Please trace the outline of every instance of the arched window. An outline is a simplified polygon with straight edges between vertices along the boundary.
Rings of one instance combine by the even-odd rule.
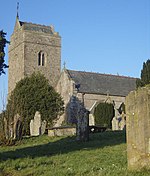
[[[44,52],[40,51],[38,54],[38,66],[45,66],[45,56]]]

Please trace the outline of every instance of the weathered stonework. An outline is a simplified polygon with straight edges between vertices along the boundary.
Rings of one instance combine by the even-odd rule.
[[[56,88],[57,92],[61,94],[62,98],[63,98],[64,104],[65,109],[74,93],[74,83],[68,75],[66,71],[66,69],[64,69],[61,74],[60,77],[60,78],[57,84]],[[54,127],[58,127],[61,126],[65,119],[65,115],[66,115],[65,113],[59,117],[58,118],[54,124]]]
[[[101,102],[106,102],[108,98],[107,94],[104,95],[102,94],[85,93],[83,94],[77,91],[75,87],[75,83],[74,81],[69,75],[66,69],[63,69],[62,73],[61,74],[60,78],[57,84],[56,89],[61,95],[63,98],[65,106],[66,107],[70,101],[72,96],[75,96],[82,102],[84,98],[84,105],[86,109],[90,112],[89,117],[89,125],[94,125],[94,118],[93,116],[94,110],[97,104]],[[114,101],[117,108],[119,108],[122,103],[125,102],[125,96],[115,96],[109,95],[109,99],[112,101]],[[65,119],[65,115],[67,114],[63,114],[57,121],[58,122],[54,125],[57,126],[61,126],[62,123]]]
[[[71,136],[76,134],[76,128],[74,127],[55,127],[51,129],[48,129],[48,136]]]
[[[58,80],[60,75],[61,55],[61,38],[58,33],[54,32],[54,31],[53,27],[49,26],[45,26],[36,24],[20,22],[17,17],[15,28],[13,33],[11,37],[9,49],[9,78],[8,93],[10,94],[13,89],[14,89],[17,82],[26,76],[30,75],[34,72],[40,71],[49,81],[50,85],[55,86]],[[44,65],[38,65],[38,56],[39,52],[43,52],[44,54]]]
[[[127,129],[126,127],[127,133],[127,150],[128,164],[128,168],[132,170],[138,170],[144,168],[150,169],[150,87],[144,87],[130,93],[126,98],[126,113],[127,117],[126,121]]]

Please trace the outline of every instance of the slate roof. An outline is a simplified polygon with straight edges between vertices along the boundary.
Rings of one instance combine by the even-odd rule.
[[[136,78],[129,77],[123,76],[114,75],[104,74],[89,72],[79,71],[67,70],[68,73],[71,79],[75,81],[75,84],[80,84],[79,92],[85,93],[98,94],[107,94],[117,96],[122,96],[124,97],[128,95],[128,93],[136,88]]]
[[[20,25],[24,27],[22,28],[25,30],[35,31],[40,32],[51,34],[53,34],[54,33],[51,26],[47,26],[38,24],[31,23],[19,21]]]

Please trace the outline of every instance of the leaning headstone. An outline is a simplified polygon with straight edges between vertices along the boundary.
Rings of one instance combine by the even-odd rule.
[[[34,117],[35,118],[31,120],[30,123],[30,135],[32,136],[36,136],[41,135],[45,133],[46,125],[46,121],[44,120],[43,122],[41,119],[41,115],[37,110]]]
[[[136,91],[132,91],[126,98],[126,122],[127,142],[127,151],[128,165],[128,169],[133,170],[146,169],[150,169],[150,87],[143,87],[145,88],[141,88]]]
[[[41,115],[37,110],[34,117],[34,135],[37,136],[41,134]]]
[[[30,135],[32,136],[36,136],[41,135],[41,115],[37,110],[36,112],[33,120],[30,121]]]

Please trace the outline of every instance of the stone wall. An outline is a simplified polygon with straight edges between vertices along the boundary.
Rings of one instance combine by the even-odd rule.
[[[105,102],[107,99],[107,95],[95,94],[86,93],[85,95],[84,93],[84,104],[86,108],[86,109],[90,110],[91,108],[94,104],[95,102],[99,103],[97,102]],[[109,95],[109,98],[113,101],[114,101],[117,107],[118,109],[120,105],[124,102],[125,102],[125,97],[117,96],[113,96]],[[82,100],[82,94],[80,93],[78,93],[77,96],[79,99],[80,100]]]
[[[100,102],[104,102],[106,101],[108,97],[107,95],[93,94],[87,93],[83,95],[82,93],[78,92],[77,91],[75,88],[75,82],[70,78],[66,69],[63,69],[59,80],[56,87],[57,92],[59,92],[63,98],[65,104],[65,108],[69,102],[70,104],[70,100],[73,95],[75,96],[82,102],[84,98],[84,105],[87,110],[91,112],[91,113],[89,116],[89,125],[94,125],[93,108],[95,108],[95,105],[99,103]],[[125,97],[117,96],[110,96],[109,94],[109,99],[110,97],[111,101],[115,101],[116,107],[119,108],[122,103],[125,102]],[[56,121],[58,122],[54,125],[57,126],[61,126],[61,125],[65,118],[65,114],[64,114]]]
[[[56,87],[56,91],[61,94],[62,97],[64,101],[64,105],[65,109],[66,107],[70,101],[71,98],[74,93],[74,82],[72,81],[67,73],[67,70],[65,69],[63,69],[59,80]],[[59,117],[58,118],[56,121],[55,123],[54,121],[54,126],[57,127],[61,126],[64,120],[65,120],[65,115],[66,115],[65,113]]]
[[[137,170],[143,168],[150,168],[150,87],[144,87],[130,93],[126,98],[126,113],[127,117],[126,121],[127,129],[127,150],[128,164],[128,168],[132,170]]]
[[[16,19],[16,23],[14,31],[11,37],[9,49],[9,81],[8,90],[9,94],[15,87],[16,83],[26,76],[30,75],[34,72],[39,71],[48,79],[50,84],[54,87],[55,87],[58,80],[60,76],[61,62],[61,37],[57,34],[59,33],[46,33],[39,31],[32,30],[32,28],[28,30],[24,29],[23,24],[21,25],[18,19]],[[44,54],[45,58],[45,62],[44,66],[38,65],[38,54],[41,50]],[[35,26],[33,27],[37,26],[39,25],[33,25]]]
[[[25,53],[24,57],[25,63],[24,62],[25,68],[25,75],[31,75],[33,72],[38,71],[45,75],[46,78],[48,79],[51,86],[55,87],[58,80],[60,76],[60,67],[61,63],[60,62],[61,48],[60,37],[56,35],[57,36],[50,34],[40,33],[32,31],[24,31],[24,45],[25,43],[24,49],[24,53]],[[44,53],[45,57],[45,65],[43,66],[38,66],[38,54],[41,50]]]
[[[23,35],[22,31],[18,26],[18,29],[14,31],[16,32],[12,34],[10,41],[9,50],[8,54],[9,54],[9,60],[8,79],[8,95],[14,89],[17,82],[23,78],[24,78],[24,50]]]
[[[54,128],[48,129],[48,136],[71,136],[76,134],[76,128],[74,127],[56,127]]]
[[[108,95],[107,97],[107,95],[93,94],[86,94],[88,93],[84,94],[84,105],[86,109],[90,112],[89,117],[89,125],[95,125],[94,117],[93,113],[94,115],[94,110],[97,105],[101,102],[107,102]],[[109,99],[112,101],[110,102],[107,103],[113,103],[111,102],[114,101],[117,108],[119,108],[122,103],[125,102],[125,97],[117,96],[110,96],[109,94]],[[83,97],[82,93],[78,93],[77,96],[80,101],[82,101]]]
[[[63,69],[59,80],[56,87],[57,92],[59,92],[63,98],[65,105],[67,105],[67,104],[70,100],[70,99],[72,96],[74,92],[74,81],[72,81],[68,74],[66,69]]]

